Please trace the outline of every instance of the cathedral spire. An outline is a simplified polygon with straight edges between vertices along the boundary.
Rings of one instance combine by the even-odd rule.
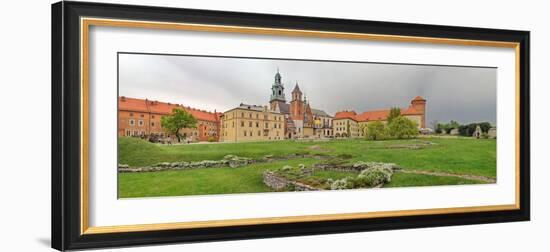
[[[292,92],[292,93],[296,93],[294,92],[299,93],[301,94],[302,93],[300,89],[297,80],[294,88]]]
[[[279,71],[279,69],[277,66],[277,72],[274,77],[274,82],[272,85],[272,93],[270,99],[270,103],[274,101],[279,101],[286,102],[285,96],[284,93],[284,88],[281,81],[282,79],[281,75]]]

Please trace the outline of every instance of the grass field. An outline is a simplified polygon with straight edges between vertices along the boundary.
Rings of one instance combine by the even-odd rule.
[[[301,154],[319,154],[328,155],[351,154],[350,162],[359,161],[391,162],[404,169],[410,169],[459,174],[483,176],[491,178],[496,178],[496,140],[463,138],[448,139],[440,138],[427,138],[406,140],[368,141],[361,139],[352,139],[325,141],[295,141],[291,140],[266,142],[193,144],[165,146],[149,143],[140,139],[119,137],[119,163],[136,167],[147,166],[162,162],[218,160],[229,154],[257,159],[266,155],[283,156],[296,153]],[[303,164],[307,166],[321,161],[314,159],[295,159],[266,163],[259,163],[237,168],[210,168],[189,170],[134,173],[119,173],[119,198],[138,197],[240,193],[267,192],[271,190],[262,183],[262,174],[264,170],[280,168],[285,165],[294,165]],[[480,182],[461,178],[399,173],[395,173],[391,182],[384,186],[389,187],[471,184]],[[327,174],[319,173],[319,176],[329,177],[334,176],[346,176],[341,174],[330,174],[327,170]]]

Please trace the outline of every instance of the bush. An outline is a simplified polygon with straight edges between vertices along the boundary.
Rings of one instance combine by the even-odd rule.
[[[379,167],[374,167],[363,170],[357,177],[355,182],[356,186],[361,187],[371,187],[386,183],[391,181],[391,177],[393,173],[392,169],[388,169],[381,166],[377,166]]]
[[[390,124],[388,126],[388,131],[391,136],[396,138],[398,139],[409,138],[417,136],[419,134],[418,129],[417,123],[407,118],[400,116],[395,118],[394,118]]]
[[[382,122],[378,121],[376,121],[371,123],[367,124],[365,135],[367,139],[372,140],[382,140],[387,138],[387,130],[385,126]],[[394,120],[399,117],[399,116],[392,119]]]
[[[332,190],[339,190],[348,189],[348,179],[350,178],[342,178],[344,179],[340,179],[333,181],[329,180],[329,183],[331,183],[330,188]]]
[[[209,136],[207,140],[209,142],[215,142],[216,140],[217,139],[213,136]]]
[[[327,183],[330,184],[330,190],[338,190],[360,188],[369,188],[377,186],[391,181],[391,177],[393,174],[392,168],[395,164],[373,163],[369,163],[369,168],[365,169],[360,172],[358,176],[354,177],[347,177],[342,179],[336,180],[327,179]]]

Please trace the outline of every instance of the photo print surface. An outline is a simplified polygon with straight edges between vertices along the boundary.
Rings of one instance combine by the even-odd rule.
[[[120,198],[156,197],[244,193],[340,190],[367,190],[375,188],[466,185],[496,183],[496,97],[497,69],[493,67],[423,65],[288,59],[249,58],[194,55],[177,55],[118,53],[118,193]]]

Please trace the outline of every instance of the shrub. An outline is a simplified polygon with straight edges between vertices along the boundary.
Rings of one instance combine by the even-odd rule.
[[[355,177],[347,177],[342,179],[336,180],[327,180],[331,190],[353,189],[356,188],[368,188],[377,186],[391,181],[391,177],[393,174],[393,170],[394,164],[376,163],[369,163],[369,167],[363,170]]]
[[[409,138],[417,136],[419,134],[418,129],[416,122],[402,116],[401,116],[394,118],[390,124],[388,126],[388,130],[390,135],[398,139]]]
[[[347,189],[348,187],[348,178],[342,178],[344,179],[339,179],[331,182],[330,189],[333,190],[340,190]]]
[[[362,171],[361,172],[357,177],[361,184],[362,183],[370,187],[379,185],[391,181],[391,177],[393,173],[392,169],[387,167],[388,166],[379,165],[381,166],[374,166],[366,169]]]
[[[215,142],[216,140],[216,138],[212,136],[209,136],[207,140],[209,142]]]
[[[367,139],[372,140],[382,140],[387,138],[387,130],[385,126],[382,122],[378,121],[377,121],[367,124],[367,125],[365,134]],[[398,117],[397,117],[393,119],[400,118]]]

